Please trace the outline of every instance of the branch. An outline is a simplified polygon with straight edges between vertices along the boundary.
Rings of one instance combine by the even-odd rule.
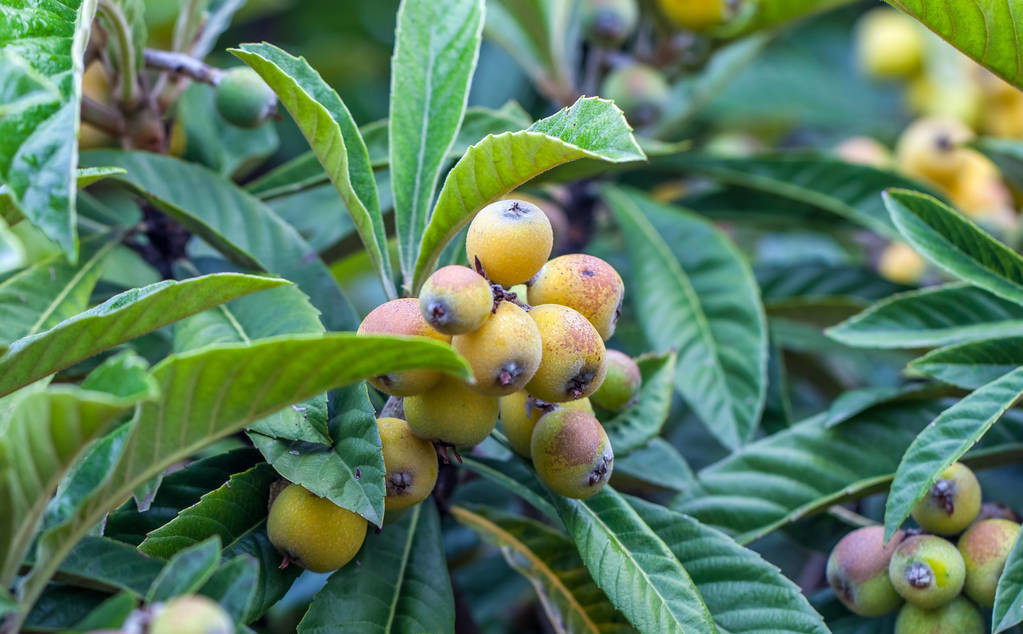
[[[96,101],[87,96],[83,96],[81,107],[81,120],[102,130],[114,136],[121,136],[125,133],[126,125],[125,119],[121,111],[115,108]]]
[[[145,49],[144,54],[145,63],[148,68],[167,71],[190,78],[216,87],[224,73],[219,69],[210,66],[195,58],[183,53],[151,49]]]

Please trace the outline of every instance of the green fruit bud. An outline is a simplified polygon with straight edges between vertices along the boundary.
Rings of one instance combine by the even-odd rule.
[[[262,124],[273,111],[277,96],[255,71],[247,67],[236,67],[226,71],[217,86],[215,94],[216,107],[221,116],[230,123],[243,128],[255,128]]]
[[[958,542],[958,549],[964,560],[966,572],[966,579],[963,591],[970,599],[985,607],[993,607],[996,588],[1007,559],[1020,533],[1020,524],[1004,519],[990,519],[974,523],[963,533]]]
[[[619,351],[608,349],[606,353],[607,371],[605,378],[600,387],[591,395],[590,399],[600,407],[613,412],[619,412],[632,405],[641,386],[642,378],[637,364],[627,355]]]
[[[925,609],[936,609],[946,604],[959,594],[965,581],[965,564],[958,550],[949,542],[941,537],[930,535],[917,535],[905,539],[893,553],[889,566],[889,576],[895,589],[905,600]]]
[[[955,535],[962,531],[976,518],[981,506],[981,491],[979,483],[971,470],[961,463],[954,463],[946,469],[932,486],[928,494],[915,505],[911,515],[924,531],[940,535]]]
[[[904,538],[904,534],[899,530],[886,547],[883,542],[884,529],[880,526],[871,526],[855,530],[846,535],[834,548],[827,562],[826,576],[837,597],[854,613],[864,616],[879,616],[895,610],[902,602],[901,596],[895,591],[888,574],[889,563],[893,553]]]
[[[633,64],[616,69],[605,78],[601,91],[602,96],[615,102],[623,111],[627,119],[633,126],[642,127],[655,122],[661,115],[668,102],[669,96],[669,87],[662,75],[654,68],[641,64]]]
[[[636,0],[585,0],[583,4],[582,26],[586,39],[599,46],[608,47],[618,47],[632,34],[636,27],[639,16],[639,8]]]
[[[902,608],[897,618],[894,630],[895,634],[985,634],[984,619],[976,607],[963,597],[956,597],[946,605],[936,610],[927,610],[909,603]]]
[[[235,630],[233,621],[218,603],[204,596],[198,595],[183,595],[175,598],[157,607],[148,629],[148,634],[233,634]]]

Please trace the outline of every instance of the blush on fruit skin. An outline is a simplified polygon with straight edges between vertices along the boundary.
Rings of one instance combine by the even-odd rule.
[[[893,586],[888,575],[889,565],[892,555],[906,535],[899,530],[886,546],[883,541],[884,529],[880,525],[856,529],[842,538],[832,551],[827,562],[826,576],[837,597],[853,612],[862,616],[879,616],[895,610],[903,601]]]
[[[547,260],[553,247],[553,231],[547,215],[537,206],[524,200],[502,200],[488,205],[478,212],[471,222],[466,237],[466,255],[471,266],[475,266],[478,261],[488,280],[507,288],[525,282],[538,272]]]
[[[384,334],[391,335],[424,336],[449,344],[452,337],[434,330],[423,318],[420,312],[418,299],[412,298],[402,298],[389,301],[378,306],[365,317],[357,330],[357,334]],[[442,373],[432,370],[406,370],[370,378],[369,383],[384,393],[394,396],[411,396],[425,392],[435,385],[440,379]]]
[[[551,259],[528,284],[528,299],[531,304],[558,304],[572,308],[588,319],[605,341],[613,335],[620,314],[624,296],[624,284],[619,274],[610,264],[599,258],[584,254],[570,254]]]
[[[459,447],[471,447],[483,441],[495,427],[499,411],[499,398],[479,393],[457,378],[445,374],[436,386],[423,394],[404,399],[404,408],[407,421],[413,433],[419,438],[438,441]]]
[[[900,611],[895,624],[894,634],[984,634],[986,631],[983,617],[978,609],[966,599],[960,596],[955,598],[942,607],[934,610],[924,609],[907,602]]]
[[[357,554],[365,538],[368,522],[359,515],[336,505],[327,498],[322,498],[298,485],[292,484],[285,488],[273,501],[267,520],[267,533],[271,543],[291,561],[312,572],[329,572],[343,567]]]
[[[564,402],[590,396],[603,382],[607,370],[606,353],[603,341],[588,320],[576,311],[568,307],[555,304],[546,304],[533,307],[528,314],[536,324],[541,336],[543,350],[539,367],[533,377],[526,385],[526,390],[538,399],[549,402]]]
[[[966,569],[966,579],[963,591],[969,598],[984,607],[993,607],[996,588],[1008,557],[1020,533],[1020,524],[1004,519],[990,519],[973,523],[958,540],[958,549],[964,560]]]
[[[383,458],[386,472],[385,477],[386,495],[384,508],[388,511],[403,509],[417,504],[429,496],[435,485],[438,473],[438,459],[433,444],[415,436],[405,420],[387,417],[377,419],[378,430],[381,440]]]
[[[925,496],[912,508],[912,517],[925,531],[940,535],[949,536],[958,534],[974,520],[980,511],[982,494],[977,478],[969,468],[960,463],[953,463],[940,476]]]
[[[925,609],[936,609],[946,604],[959,594],[965,582],[965,565],[962,557],[956,547],[943,538],[933,535],[915,535],[905,539],[896,549],[889,564],[889,576],[896,591],[907,601]]]
[[[533,398],[523,390],[500,398],[500,426],[513,450],[520,455],[527,458],[531,457],[531,437],[536,424],[542,416],[556,408],[561,407],[583,411],[592,415],[594,411],[588,398],[584,398],[557,404],[543,402]]]
[[[498,305],[496,311],[482,327],[470,333],[455,336],[452,341],[453,348],[466,359],[472,369],[475,380],[471,387],[482,394],[493,396],[504,396],[520,390],[533,378],[541,362],[542,350],[541,335],[535,323],[524,309],[508,301],[501,301]]]
[[[614,457],[610,442],[601,424],[593,415],[575,409],[559,408],[542,416],[534,428],[531,440],[531,453],[536,473],[548,488],[559,495],[579,499],[585,499],[597,493],[611,477]]]
[[[632,358],[617,350],[608,349],[606,353],[607,365],[607,372],[604,380],[601,385],[591,396],[591,400],[600,407],[612,412],[619,412],[625,410],[633,404],[640,390],[642,379],[638,366]]]
[[[489,281],[465,266],[450,265],[441,268],[428,278],[420,291],[419,302],[421,316],[432,327],[439,332],[451,335],[463,334],[477,330],[488,320],[493,309],[494,297]]]

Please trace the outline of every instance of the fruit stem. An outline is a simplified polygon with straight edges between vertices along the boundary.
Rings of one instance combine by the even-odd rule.
[[[147,68],[167,71],[188,77],[194,80],[214,86],[218,85],[223,75],[223,71],[205,64],[199,60],[184,53],[152,49],[145,49],[144,54],[145,64]]]
[[[126,125],[124,116],[118,109],[98,102],[87,96],[83,96],[81,107],[81,120],[119,138],[124,134]]]
[[[117,62],[117,69],[121,87],[120,104],[130,110],[135,108],[140,100],[135,54],[131,28],[124,13],[114,0],[99,0],[97,11],[105,17],[116,40]]]

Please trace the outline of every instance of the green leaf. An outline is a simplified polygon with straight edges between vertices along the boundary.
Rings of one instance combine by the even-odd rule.
[[[76,182],[79,189],[108,177],[124,173],[124,169],[111,167],[94,167],[92,168],[80,168],[76,170]],[[13,195],[5,184],[0,184],[0,217],[11,226],[25,219],[13,200]],[[81,192],[77,195],[81,197]]]
[[[973,141],[971,145],[983,153],[997,165],[1004,179],[1018,190],[1023,188],[1023,143],[1018,139],[1008,139],[988,137],[983,137]]]
[[[924,0],[887,0],[891,4],[914,17],[951,44],[979,63],[1017,87],[1023,90],[1023,59],[1020,55],[1020,39],[1018,26],[1023,18],[1023,11],[1015,0],[996,0],[985,2],[975,2],[967,0],[951,0],[940,7]]]
[[[0,19],[0,49],[21,59],[28,70],[36,76],[45,76],[59,91],[54,98],[0,118],[0,180],[6,187],[15,208],[48,237],[59,245],[72,263],[77,261],[78,247],[75,210],[77,150],[83,57],[97,0],[41,0],[7,7]]]
[[[0,53],[0,62],[6,70],[5,74],[0,80],[0,118],[12,116],[30,107],[61,99],[58,86],[32,66],[30,62],[11,50],[3,49]]]
[[[738,19],[718,30],[715,34],[726,37],[736,37],[756,31],[767,30],[781,25],[787,22],[820,12],[826,11],[845,4],[849,4],[853,0],[756,0],[747,5]]]
[[[231,477],[220,487],[206,494],[195,504],[183,510],[171,521],[148,534],[145,539],[138,547],[142,553],[167,560],[179,552],[213,536],[218,536],[226,548],[266,518],[270,486],[277,478],[273,468],[264,463]]]
[[[156,387],[150,382],[145,391],[122,397],[69,386],[58,386],[14,397],[16,405],[6,416],[0,416],[0,507],[5,509],[0,527],[0,587],[9,585],[32,541],[47,503],[64,474],[87,444],[101,433],[107,425],[139,402],[156,397]]]
[[[925,496],[942,472],[977,443],[987,431],[1023,394],[1023,368],[1018,368],[973,392],[942,413],[920,433],[906,451],[899,465],[886,503],[885,516],[885,538],[890,538],[909,515],[915,503]]]
[[[143,598],[164,567],[164,563],[146,556],[127,544],[103,537],[89,536],[80,541],[64,560],[59,568],[58,575],[61,580],[91,586],[99,585],[127,592],[132,596]]]
[[[77,265],[69,264],[62,253],[57,253],[15,274],[0,282],[0,319],[4,324],[4,331],[0,336],[0,342],[9,344],[16,339],[36,334],[84,310],[88,305],[90,295],[102,272],[105,259],[117,243],[117,237],[108,236],[104,241],[94,240],[84,245],[85,259]]]
[[[376,413],[369,399],[366,384],[360,384],[337,390],[331,394],[330,410],[333,414],[328,424],[329,436],[337,440],[330,446],[271,438],[259,433],[250,433],[250,439],[281,476],[343,507],[361,515],[376,526],[380,526],[384,520],[385,472],[376,420]]]
[[[964,216],[931,196],[906,190],[889,190],[883,196],[893,221],[907,241],[922,255],[952,274],[1009,301],[1019,304],[1023,303],[1023,258],[985,232]]]
[[[231,617],[236,624],[245,623],[254,597],[260,568],[257,560],[249,555],[239,555],[219,567],[204,585],[199,589],[199,593],[216,601]]]
[[[79,632],[92,632],[96,630],[118,629],[138,606],[138,601],[131,593],[121,592],[111,597],[99,605],[80,621],[74,625],[73,630]]]
[[[122,293],[93,308],[64,321],[48,330],[12,343],[6,354],[0,357],[0,395],[7,394],[18,388],[105,350],[171,323],[176,320],[249,293],[286,284],[284,280],[234,274],[217,274],[178,282],[166,281]]]
[[[483,540],[498,547],[509,566],[527,578],[533,586],[549,620],[558,631],[578,633],[630,632],[631,627],[610,603],[605,595],[593,582],[574,548],[574,544],[561,533],[535,520],[483,507],[465,508],[457,506],[451,508],[452,517],[475,532]]]
[[[910,383],[905,385],[895,386],[875,386],[847,391],[835,398],[828,409],[825,424],[830,427],[837,425],[881,404],[904,398],[920,398],[934,391],[933,386],[919,383]]]
[[[549,518],[558,521],[559,517],[558,512],[549,500],[545,490],[533,470],[522,461],[514,458],[504,460],[483,456],[463,456],[462,466],[506,488],[520,497]]]
[[[641,160],[645,158],[620,110],[612,102],[596,98],[582,98],[572,106],[534,124],[527,130],[487,137],[468,150],[447,175],[432,216],[423,236],[411,289],[416,292],[431,272],[445,246],[472,218],[478,210],[541,173],[559,165],[583,158],[591,158],[614,163]]]
[[[358,336],[352,333],[339,333],[320,336],[291,336],[264,340],[245,346],[234,345],[208,348],[169,357],[152,370],[162,393],[159,401],[140,407],[119,462],[100,487],[91,493],[68,522],[48,531],[39,542],[39,555],[25,587],[26,603],[33,603],[67,551],[107,513],[140,486],[172,464],[187,457],[211,443],[286,406],[339,386],[383,373],[416,368],[433,368],[468,380],[470,374],[467,364],[446,344],[415,337]]]
[[[754,270],[765,304],[795,298],[816,298],[849,297],[873,300],[883,299],[898,291],[907,290],[907,287],[893,283],[881,277],[873,269],[845,264],[829,264],[824,262],[799,260],[791,263],[757,265]]]
[[[677,492],[683,491],[695,481],[695,475],[683,456],[668,442],[662,438],[654,437],[643,446],[622,457],[615,456],[614,470],[611,483],[619,490],[632,489],[634,484],[638,482],[641,490],[645,490],[645,485]]]
[[[399,6],[391,77],[389,125],[389,158],[395,206],[395,225],[401,269],[406,280],[411,279],[419,245],[427,222],[441,168],[461,126],[466,107],[469,89],[479,52],[483,25],[484,5],[483,0],[460,0],[442,3],[407,0]]]
[[[893,173],[867,166],[846,163],[833,157],[801,153],[788,153],[760,156],[752,158],[722,158],[692,153],[683,153],[655,162],[685,172],[705,175],[721,182],[782,196],[797,202],[811,204],[822,212],[833,214],[892,238],[898,237],[879,194],[891,187],[910,187],[923,190],[922,185]]]
[[[194,593],[213,575],[219,563],[221,555],[221,543],[219,537],[214,537],[179,551],[169,560],[150,588],[145,599],[147,603],[163,602],[182,595]]]
[[[307,294],[324,315],[325,324],[329,330],[354,330],[360,319],[340,291],[328,268],[316,255],[315,250],[266,205],[231,182],[198,165],[151,153],[103,150],[83,153],[82,162],[123,166],[129,171],[127,175],[116,178],[206,241],[240,267],[271,272],[293,282]]]
[[[992,616],[992,632],[996,633],[1004,631],[1023,621],[1023,539],[1018,538],[1005,564],[997,586]]]
[[[1023,308],[1013,302],[1005,300],[977,287],[959,283],[953,283],[894,295],[873,305],[864,311],[827,330],[828,337],[850,346],[881,348],[914,348],[946,345],[991,337],[1011,337],[1023,335]]]
[[[720,631],[735,634],[770,631],[815,634],[827,634],[829,630],[797,586],[783,575],[777,567],[761,558],[758,554],[739,545],[726,535],[682,514],[634,497],[625,498],[646,525],[664,541],[695,583]]]
[[[19,609],[17,601],[13,598],[5,587],[0,587],[0,618],[4,618],[9,614],[16,612]]]
[[[1006,374],[1023,364],[1023,336],[978,340],[935,350],[911,362],[909,368],[949,384],[968,389],[976,389]]]
[[[362,633],[379,632],[454,632],[454,602],[441,540],[440,522],[435,506],[430,499],[411,508],[400,521],[375,534],[369,534],[357,558],[357,565],[348,565],[332,575],[325,586],[313,599],[298,628],[299,633],[325,631]]]
[[[675,385],[714,435],[728,448],[738,448],[753,436],[766,399],[768,343],[766,322],[753,275],[742,254],[724,234],[701,218],[655,202],[636,192],[607,186],[601,192],[622,229],[633,268],[634,301],[647,339],[659,350],[677,349],[679,354]]]
[[[662,354],[647,356],[637,359],[642,379],[642,384],[636,403],[604,424],[616,459],[626,456],[633,450],[641,448],[650,440],[658,435],[668,416],[674,392],[674,381],[677,357],[674,351]]]
[[[343,199],[363,243],[389,297],[396,297],[386,245],[386,237],[375,183],[366,146],[348,109],[337,94],[303,58],[291,56],[277,47],[265,44],[245,44],[230,51],[251,67],[278,93],[278,97],[301,130]]]
[[[596,584],[640,632],[717,632],[712,617],[693,581],[662,536],[652,529],[622,496],[608,486],[588,500],[572,500],[558,496],[552,497],[569,535],[575,542],[581,557]]]

